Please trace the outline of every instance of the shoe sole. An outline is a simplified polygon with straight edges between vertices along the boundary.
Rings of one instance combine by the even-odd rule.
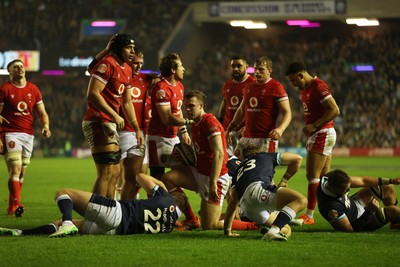
[[[25,210],[24,207],[20,206],[16,208],[15,213],[15,217],[22,217],[22,213],[23,214]]]
[[[77,235],[78,232],[74,231],[72,232],[64,233],[56,235],[50,235],[49,238],[61,238],[69,236],[73,236]]]

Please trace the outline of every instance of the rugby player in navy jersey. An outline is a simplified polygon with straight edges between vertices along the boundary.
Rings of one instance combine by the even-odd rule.
[[[57,191],[55,197],[59,208],[62,214],[62,221],[58,221],[51,224],[44,225],[31,229],[24,230],[16,229],[0,228],[0,235],[9,235],[16,236],[38,234],[49,234],[49,237],[63,237],[79,233],[84,234],[112,235],[117,234],[121,235],[151,233],[169,233],[174,229],[175,223],[180,215],[180,211],[177,207],[173,198],[166,190],[165,185],[160,181],[145,174],[140,173],[136,176],[136,180],[147,193],[149,198],[145,200],[126,200],[116,201],[93,193],[72,189],[62,189]],[[72,211],[74,210],[85,218],[72,221]]]
[[[260,146],[255,145],[241,140],[237,148],[240,154],[239,158],[244,158],[240,166],[233,176],[232,183],[232,196],[227,209],[224,224],[224,234],[230,236],[237,236],[238,234],[231,232],[233,218],[238,204],[239,204],[244,215],[261,226],[266,225],[272,211],[279,211],[268,232],[263,235],[263,239],[269,241],[273,240],[282,241],[287,241],[287,236],[281,231],[298,213],[306,207],[307,201],[303,195],[291,189],[281,186],[275,186],[273,180],[276,166],[283,165],[288,166],[282,180],[287,182],[297,171],[301,165],[302,157],[296,154],[287,152],[281,153],[272,153],[260,152]]]
[[[333,170],[322,177],[321,182],[317,189],[316,193],[318,202],[318,207],[321,214],[332,226],[336,230],[346,232],[373,231],[382,227],[390,222],[390,228],[395,229],[400,229],[400,207],[396,206],[398,202],[394,186],[400,184],[400,177],[392,179],[387,178],[367,177],[360,177],[350,176],[342,170]],[[349,196],[350,188],[363,188],[351,196]],[[384,207],[380,207],[379,201],[382,201]]]

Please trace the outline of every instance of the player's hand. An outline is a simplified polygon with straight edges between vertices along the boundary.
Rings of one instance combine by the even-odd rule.
[[[136,136],[138,145],[145,145],[145,142],[144,137],[141,131],[142,130],[138,130],[137,132],[136,130]]]
[[[232,237],[237,237],[241,235],[237,233],[230,232],[230,233],[225,236]]]
[[[214,202],[216,202],[218,199],[218,195],[217,184],[215,183],[211,183],[210,185],[208,199]]]
[[[365,207],[365,211],[366,210],[372,213],[377,211],[378,210],[380,205],[379,206],[379,201],[372,196],[368,202]]]
[[[113,35],[109,40],[107,44],[106,49],[108,52],[111,51],[112,47],[112,45],[114,42],[117,35]]]
[[[278,185],[278,187],[287,187],[287,182],[281,181]]]
[[[306,136],[309,136],[314,132],[317,130],[315,129],[313,124],[308,124],[302,129],[302,133]]]
[[[233,133],[229,131],[227,131],[226,134],[225,138],[226,136],[226,141],[227,145],[230,145],[232,142],[232,137]]]
[[[399,185],[400,183],[400,177],[396,177],[398,178],[393,178],[391,179],[391,183],[395,185]]]
[[[42,134],[45,138],[49,138],[51,136],[51,132],[49,128],[47,127],[43,127],[42,130]]]
[[[123,129],[125,125],[125,122],[123,118],[118,115],[114,115],[116,116],[113,118],[114,123],[115,122],[117,126],[117,131],[119,131]]]
[[[191,145],[191,139],[188,133],[187,132],[182,134],[182,138],[183,142],[189,145]]]
[[[4,150],[4,146],[2,141],[0,141],[0,154],[3,154]]]
[[[10,123],[7,119],[0,115],[0,125],[2,125],[5,121],[5,123],[10,124]]]
[[[278,128],[275,128],[277,129],[273,129],[269,134],[268,137],[273,140],[277,140],[281,138],[283,131]]]

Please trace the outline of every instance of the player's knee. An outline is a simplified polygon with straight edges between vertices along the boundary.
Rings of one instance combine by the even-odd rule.
[[[30,158],[28,157],[23,157],[22,160],[22,167],[25,168],[30,164]]]
[[[10,152],[5,155],[5,160],[8,166],[17,165],[21,166],[22,164],[21,153],[19,152]]]
[[[54,200],[57,200],[59,196],[66,194],[68,195],[68,189],[63,189],[65,188],[61,189],[60,189],[56,191],[54,196]]]
[[[116,151],[114,152],[103,152],[93,153],[92,155],[94,160],[96,164],[119,164],[119,163],[121,159],[121,155],[120,151]]]
[[[298,201],[300,208],[299,210],[302,210],[306,208],[308,203],[308,201],[306,197],[302,196],[300,197],[299,197],[297,201]]]

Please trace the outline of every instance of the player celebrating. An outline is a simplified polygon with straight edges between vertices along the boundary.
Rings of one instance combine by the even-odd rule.
[[[131,68],[125,64],[133,60],[134,52],[134,42],[130,35],[124,34],[118,34],[112,44],[112,55],[107,55],[98,63],[94,69],[89,83],[87,96],[88,100],[88,107],[82,123],[83,131],[91,149],[92,155],[96,165],[98,175],[94,187],[93,192],[111,198],[114,196],[115,192],[116,183],[120,173],[120,145],[118,131],[124,128],[125,120],[119,114],[121,107],[130,125],[136,133],[136,137],[139,145],[144,145],[144,139],[136,118],[135,111],[131,100],[132,90],[131,86],[132,72]]]
[[[1,151],[4,155],[9,175],[8,183],[9,193],[9,201],[7,210],[7,214],[21,217],[25,207],[21,203],[20,198],[21,190],[27,166],[29,165],[33,149],[34,133],[34,118],[33,113],[37,114],[39,122],[42,127],[42,135],[47,138],[51,137],[51,132],[49,126],[49,118],[44,105],[41,94],[37,86],[27,81],[25,75],[24,63],[19,58],[8,63],[7,68],[10,76],[10,80],[0,86],[0,114],[2,115],[1,124],[3,139],[3,145]]]
[[[340,112],[335,100],[332,96],[329,88],[326,83],[317,77],[312,77],[306,70],[306,66],[300,62],[293,62],[287,67],[286,75],[291,83],[300,90],[300,97],[304,111],[305,126],[302,131],[307,138],[306,150],[307,148],[306,174],[308,181],[308,202],[307,211],[299,218],[304,220],[304,224],[314,224],[313,214],[316,207],[317,201],[315,193],[321,177],[330,171],[330,167],[332,158],[332,150],[336,141],[336,134],[333,120]]]
[[[76,235],[78,232],[82,234],[105,235],[123,235],[149,233],[151,234],[162,233],[169,233],[174,229],[175,223],[180,216],[180,212],[176,205],[172,196],[168,194],[162,182],[144,174],[138,174],[136,180],[148,194],[149,198],[145,200],[116,201],[93,193],[72,189],[62,189],[57,191],[55,197],[59,208],[62,214],[62,221],[60,221],[30,229],[23,230],[17,229],[0,228],[0,235],[10,235],[14,236],[48,234],[51,237],[62,237]],[[72,211],[74,210],[85,219],[72,220]]]
[[[256,83],[251,83],[246,86],[244,90],[244,97],[232,121],[229,125],[226,136],[228,143],[231,143],[232,131],[245,119],[245,128],[242,139],[246,140],[250,140],[255,144],[261,146],[263,151],[268,152],[277,152],[278,141],[289,124],[292,118],[289,100],[288,96],[281,83],[271,78],[272,68],[272,62],[269,58],[264,56],[256,60],[254,75],[256,79]],[[282,115],[281,122],[277,126],[277,120],[280,113]]]
[[[232,78],[224,83],[222,90],[222,94],[223,98],[220,106],[219,113],[219,119],[223,126],[225,131],[226,131],[243,99],[243,89],[250,83],[252,83],[256,80],[251,76],[247,74],[248,67],[247,60],[242,56],[232,56],[230,63],[230,67]],[[238,130],[239,132],[245,124],[243,122],[232,131],[231,142],[228,146],[228,155],[230,156],[234,154],[234,148],[236,147],[239,136]]]
[[[303,210],[306,206],[307,199],[299,193],[291,189],[284,187],[278,187],[273,184],[273,180],[276,166],[283,165],[288,165],[287,169],[282,179],[287,181],[297,172],[301,165],[302,157],[296,154],[286,152],[282,153],[270,153],[260,152],[262,148],[242,140],[238,144],[239,157],[244,159],[232,178],[232,195],[227,210],[224,225],[224,234],[230,236],[238,236],[231,232],[232,226],[232,221],[235,215],[235,211],[239,203],[244,216],[254,221],[260,226],[270,225],[272,227],[264,234],[263,239],[269,241],[286,241],[287,237],[284,232],[288,232],[289,224],[299,211]],[[270,216],[271,211],[280,211],[271,223]]]
[[[318,207],[321,214],[332,226],[336,230],[346,232],[372,231],[383,227],[387,222],[391,222],[391,228],[398,229],[400,220],[400,208],[396,206],[397,202],[396,193],[393,185],[400,185],[400,177],[393,179],[385,178],[348,176],[348,174],[341,170],[333,170],[322,177],[321,182],[316,192],[318,200]],[[363,188],[350,197],[349,195],[350,188]],[[384,207],[380,207],[379,201],[382,201]]]

